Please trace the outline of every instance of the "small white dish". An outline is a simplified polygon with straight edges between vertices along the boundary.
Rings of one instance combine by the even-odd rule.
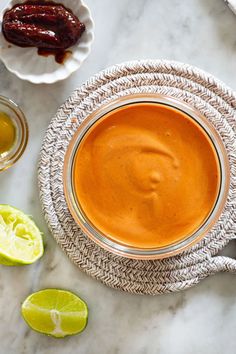
[[[226,3],[232,11],[236,14],[236,0],[225,0]]]
[[[72,11],[86,27],[86,29],[76,45],[68,49],[72,54],[66,58],[63,64],[57,64],[53,55],[46,57],[38,55],[37,48],[23,48],[7,42],[2,32],[2,22],[4,13],[15,5],[20,3],[24,3],[26,0],[11,0],[8,5],[0,14],[0,23],[1,27],[0,38],[0,58],[3,62],[8,70],[20,78],[31,82],[35,84],[41,84],[43,83],[50,84],[67,78],[80,67],[82,63],[89,55],[94,37],[93,31],[94,29],[94,24],[89,10],[87,6],[85,6],[81,0],[63,0],[63,2],[59,0],[54,2],[59,3],[63,3],[64,6],[72,10]]]

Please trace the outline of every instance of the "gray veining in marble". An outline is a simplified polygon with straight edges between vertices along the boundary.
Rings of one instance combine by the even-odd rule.
[[[190,63],[212,73],[236,90],[236,17],[222,0],[86,0],[92,12],[95,22],[95,40],[91,55],[78,72],[67,80],[50,86],[42,85],[36,86],[20,80],[6,70],[4,65],[0,64],[0,94],[10,97],[20,104],[28,119],[30,131],[30,141],[25,154],[16,166],[0,175],[0,203],[11,204],[32,215],[45,234],[46,249],[44,257],[34,265],[20,268],[8,268],[0,265],[0,354],[158,354],[227,354],[235,352],[236,308],[236,279],[233,275],[221,274],[205,280],[199,285],[185,292],[170,295],[155,297],[131,295],[110,289],[82,273],[72,264],[58,247],[47,229],[40,207],[36,180],[38,154],[46,128],[57,109],[74,89],[93,74],[109,65],[127,60],[142,58],[166,58]],[[25,297],[30,293],[46,287],[60,287],[70,289],[76,292],[87,301],[90,311],[88,327],[83,334],[62,340],[56,340],[33,332],[26,325],[20,316],[20,306]],[[236,256],[236,246],[231,244],[228,251],[232,256]],[[7,1],[1,0],[1,8]]]

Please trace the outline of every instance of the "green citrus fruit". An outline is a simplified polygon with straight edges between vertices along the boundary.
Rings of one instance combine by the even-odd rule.
[[[77,296],[69,291],[56,289],[47,289],[34,293],[27,297],[22,306],[22,314],[24,319],[31,328],[36,331],[59,338],[62,338],[69,335],[73,335],[82,332],[86,326],[88,315],[88,309],[86,303]]]
[[[42,236],[40,231],[35,224],[29,217],[19,210],[8,205],[0,205],[0,264],[8,265],[12,266],[17,265],[31,264],[40,258],[43,254],[44,250]]]

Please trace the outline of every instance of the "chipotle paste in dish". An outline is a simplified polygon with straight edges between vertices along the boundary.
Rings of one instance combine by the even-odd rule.
[[[81,208],[89,221],[101,232],[117,243],[134,247],[147,248],[155,248],[167,246],[184,239],[195,232],[205,221],[213,209],[218,196],[221,176],[218,157],[213,144],[204,129],[188,115],[179,110],[164,105],[152,103],[140,103],[125,106],[112,111],[96,122],[86,133],[78,147],[75,157],[73,169],[73,183],[76,196]]]
[[[9,10],[4,14],[2,27],[3,33],[7,41],[21,47],[37,47],[42,55],[54,54],[58,62],[63,62],[63,53],[66,53],[66,49],[76,44],[84,31],[85,31],[85,25],[73,14],[71,10],[66,8],[61,4],[56,3],[49,1],[28,1],[24,3],[15,5],[11,10]]]

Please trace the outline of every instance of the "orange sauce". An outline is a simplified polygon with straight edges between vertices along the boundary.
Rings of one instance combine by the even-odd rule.
[[[151,103],[139,103],[119,108],[107,114],[90,128],[84,137],[76,153],[73,174],[75,192],[83,212],[94,226],[112,240],[130,246],[146,248],[155,248],[169,245],[185,238],[197,230],[210,213],[215,203],[219,191],[220,175],[219,162],[214,148],[209,138],[203,129],[191,118],[187,114],[167,106]]]

